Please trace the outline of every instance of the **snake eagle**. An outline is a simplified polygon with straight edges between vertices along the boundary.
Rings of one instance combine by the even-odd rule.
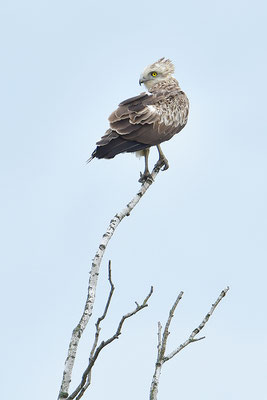
[[[93,152],[88,162],[95,158],[102,159],[100,158],[110,159],[123,152],[134,152],[145,157],[145,169],[139,181],[143,182],[151,176],[148,167],[148,160],[149,150],[151,146],[156,146],[159,153],[159,159],[155,166],[164,170],[168,169],[169,164],[161,149],[160,144],[170,139],[182,130],[187,123],[189,107],[189,103],[186,95],[180,88],[178,81],[172,75],[174,72],[174,64],[168,59],[162,58],[154,63],[146,67],[140,77],[139,84],[144,84],[150,94],[144,92],[137,96],[128,99],[120,103],[117,109],[110,115],[109,120],[110,127],[102,138],[96,143],[97,147]]]

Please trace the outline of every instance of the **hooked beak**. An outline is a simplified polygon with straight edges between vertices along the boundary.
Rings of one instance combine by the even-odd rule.
[[[140,77],[139,82],[140,87],[141,85],[141,84],[149,80],[144,78],[145,77]]]

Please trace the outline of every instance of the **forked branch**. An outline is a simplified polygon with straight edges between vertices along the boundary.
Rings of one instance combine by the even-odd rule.
[[[162,335],[162,327],[159,321],[158,326],[158,346],[157,359],[155,365],[155,369],[154,374],[152,380],[150,391],[150,400],[157,400],[158,388],[159,382],[162,366],[165,362],[170,360],[172,358],[179,352],[191,343],[204,339],[205,337],[196,338],[196,336],[204,327],[213,313],[215,309],[228,291],[230,287],[226,287],[221,293],[211,308],[197,328],[194,329],[191,334],[185,342],[180,345],[174,350],[166,356],[165,356],[167,341],[169,334],[169,327],[174,314],[176,308],[183,295],[183,292],[180,292],[171,309],[169,313],[169,316]]]
[[[129,216],[131,212],[143,196],[154,181],[160,170],[159,166],[154,168],[151,174],[152,178],[143,183],[137,193],[121,212],[117,213],[112,219],[107,229],[102,238],[101,242],[93,260],[90,273],[87,296],[83,312],[79,322],[73,331],[70,341],[61,384],[58,400],[60,400],[68,398],[69,387],[71,382],[72,372],[80,339],[85,329],[92,314],[95,298],[99,272],[101,262],[107,246],[117,227],[124,218],[125,216]]]
[[[122,316],[115,333],[108,339],[103,341],[98,345],[99,338],[101,327],[100,328],[101,323],[105,318],[107,314],[111,301],[112,296],[115,289],[114,285],[111,278],[111,263],[109,260],[109,277],[108,279],[111,287],[104,311],[101,317],[99,317],[95,325],[96,327],[95,337],[91,352],[90,353],[89,362],[87,367],[83,373],[82,376],[81,382],[73,392],[72,394],[67,397],[67,400],[78,400],[82,397],[86,390],[89,386],[91,382],[91,372],[94,365],[100,353],[105,347],[111,343],[116,339],[118,339],[122,332],[122,328],[125,320],[131,317],[140,311],[144,308],[148,306],[148,301],[151,296],[153,292],[153,287],[151,287],[150,291],[146,297],[143,301],[141,305],[135,302],[136,306],[134,310]]]

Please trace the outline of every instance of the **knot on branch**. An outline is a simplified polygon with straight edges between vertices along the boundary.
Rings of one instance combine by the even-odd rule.
[[[68,397],[68,393],[66,392],[60,392],[59,395],[59,399],[66,399]]]

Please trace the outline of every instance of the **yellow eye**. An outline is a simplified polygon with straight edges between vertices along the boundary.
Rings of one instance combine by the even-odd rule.
[[[155,77],[158,75],[157,72],[151,72],[151,74],[154,78]]]

